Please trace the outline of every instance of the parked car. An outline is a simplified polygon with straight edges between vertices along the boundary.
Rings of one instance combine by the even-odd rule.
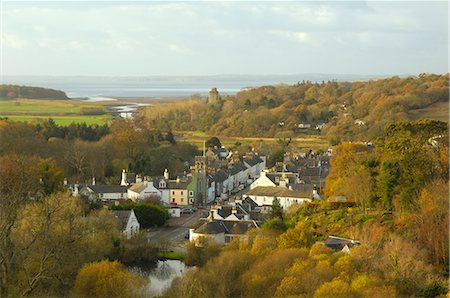
[[[197,211],[196,208],[192,207],[185,207],[187,208],[183,208],[181,211],[181,214],[192,214],[196,212]]]

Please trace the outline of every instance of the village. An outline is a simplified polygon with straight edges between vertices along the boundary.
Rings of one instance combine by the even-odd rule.
[[[171,217],[165,225],[166,226],[148,230],[149,241],[169,241],[174,249],[182,247],[186,241],[197,243],[204,237],[221,244],[226,244],[236,239],[245,239],[248,231],[252,229],[258,229],[268,220],[275,205],[285,211],[293,205],[308,204],[322,200],[326,177],[330,170],[331,148],[326,152],[316,154],[311,151],[297,156],[285,156],[283,162],[278,162],[271,168],[266,167],[266,157],[252,151],[242,155],[237,152],[232,152],[223,146],[219,148],[203,148],[203,155],[195,157],[195,164],[190,166],[191,172],[172,174],[166,169],[160,176],[144,177],[123,170],[120,184],[116,185],[97,184],[94,177],[91,184],[69,184],[65,182],[68,191],[74,196],[83,196],[90,201],[100,203],[104,207],[148,201],[162,205]],[[141,230],[139,221],[133,210],[113,210],[120,223],[119,225],[126,238],[131,238]],[[355,243],[353,240],[331,236],[324,244],[330,243],[331,248],[347,249]],[[345,198],[335,197],[335,201],[345,201]]]

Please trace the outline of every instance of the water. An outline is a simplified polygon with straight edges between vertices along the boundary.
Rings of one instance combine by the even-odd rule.
[[[146,97],[161,98],[171,96],[190,96],[194,94],[207,95],[212,87],[217,87],[219,92],[223,94],[233,95],[244,88],[284,83],[291,84],[298,83],[297,76],[288,76],[284,77],[276,76],[271,77],[267,76],[221,76],[199,77],[86,77],[61,77],[39,76],[4,76],[2,84],[12,84],[33,86],[56,89],[64,91],[70,98],[88,98],[93,101],[108,100],[115,97]]]
[[[163,291],[169,287],[174,279],[183,275],[189,268],[186,267],[182,261],[176,260],[168,260],[164,261],[158,261],[157,267],[153,269],[149,272],[145,272],[136,267],[130,269],[135,272],[149,279],[149,284],[146,290],[146,294],[151,297],[159,295],[163,293]]]

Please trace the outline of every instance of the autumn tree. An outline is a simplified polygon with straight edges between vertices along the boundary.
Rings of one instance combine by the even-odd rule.
[[[145,283],[142,277],[128,271],[124,265],[116,261],[112,262],[108,261],[100,261],[102,262],[92,263],[82,267],[77,276],[73,290],[73,294],[77,297],[141,297]]]

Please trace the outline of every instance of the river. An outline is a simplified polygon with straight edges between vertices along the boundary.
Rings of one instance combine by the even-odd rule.
[[[137,267],[130,268],[130,271],[137,273],[142,276],[143,276],[149,280],[149,283],[146,289],[146,296],[155,297],[153,296],[161,295],[171,284],[174,279],[183,275],[187,270],[191,270],[190,268],[185,266],[184,262],[177,260],[167,260],[163,261],[159,260],[155,268],[148,272],[144,271]]]

